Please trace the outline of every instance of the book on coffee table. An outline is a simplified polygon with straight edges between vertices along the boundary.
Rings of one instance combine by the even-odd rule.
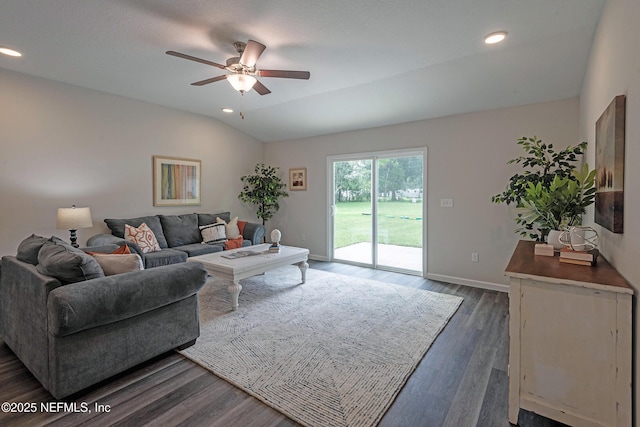
[[[229,259],[235,259],[250,256],[260,255],[263,252],[248,250],[242,250],[240,251],[230,252],[226,254],[221,255],[221,257]]]

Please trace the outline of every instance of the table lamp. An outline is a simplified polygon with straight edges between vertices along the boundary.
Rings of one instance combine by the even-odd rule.
[[[76,230],[80,228],[88,228],[92,227],[92,221],[89,207],[78,208],[74,205],[70,208],[58,208],[57,215],[57,229],[65,229],[70,231],[70,242],[73,247],[77,248],[80,246],[75,242],[77,241]]]

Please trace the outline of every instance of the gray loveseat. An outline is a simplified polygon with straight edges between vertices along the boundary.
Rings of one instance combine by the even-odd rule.
[[[174,348],[185,347],[194,343],[199,334],[198,302],[197,293],[207,280],[207,273],[200,263],[184,263],[108,276],[93,264],[92,257],[53,238],[49,240],[34,235],[22,243],[16,256],[2,257],[0,272],[0,330],[3,340],[45,388],[56,398],[61,399]],[[109,252],[118,246],[107,246],[97,249]],[[42,273],[50,272],[58,277]]]
[[[186,262],[187,257],[212,253],[224,250],[224,243],[202,244],[202,238],[199,227],[215,223],[218,217],[229,223],[231,218],[230,211],[212,214],[197,213],[180,215],[160,215],[121,219],[104,219],[112,234],[101,234],[91,237],[87,242],[87,246],[99,246],[109,244],[121,245],[126,244],[143,259],[145,268],[149,268],[177,263]],[[138,228],[144,222],[153,232],[162,250],[155,252],[143,253],[139,246],[132,242],[124,240],[125,223]],[[259,245],[265,234],[265,227],[261,224],[246,222],[242,233],[243,239],[242,246]]]

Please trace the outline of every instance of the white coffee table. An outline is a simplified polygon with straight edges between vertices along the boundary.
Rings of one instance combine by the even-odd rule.
[[[305,283],[309,249],[281,245],[279,253],[268,253],[269,243],[192,257],[187,258],[187,262],[197,262],[202,263],[211,275],[228,280],[232,282],[228,287],[232,300],[232,309],[237,311],[239,294],[242,288],[239,282],[243,279],[265,273],[267,271],[284,266],[295,264],[300,268],[302,279],[301,283]],[[232,259],[226,258],[240,251],[247,251],[258,252],[259,254]]]

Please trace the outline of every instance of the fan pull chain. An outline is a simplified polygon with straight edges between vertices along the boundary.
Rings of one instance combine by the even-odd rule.
[[[245,118],[244,114],[242,110],[243,110],[243,103],[244,95],[244,91],[240,91],[241,95],[241,102],[239,114],[242,120],[246,119]]]

